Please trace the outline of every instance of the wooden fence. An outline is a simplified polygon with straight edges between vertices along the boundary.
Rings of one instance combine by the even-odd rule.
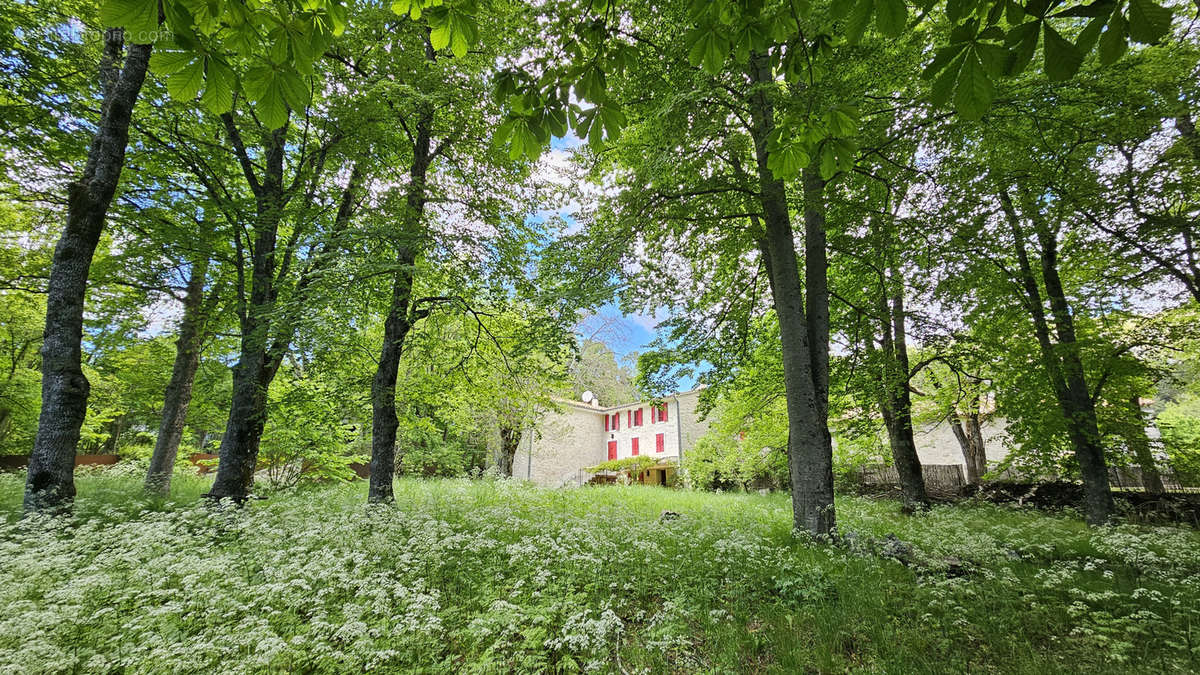
[[[922,472],[925,482],[927,492],[937,495],[953,495],[958,493],[966,483],[962,465],[952,464],[948,465],[922,465]],[[859,471],[859,479],[861,483],[869,485],[899,485],[899,476],[895,466],[872,465],[862,467]]]
[[[923,465],[922,469],[927,491],[934,495],[955,495],[967,485],[962,465],[952,464],[948,465]],[[858,480],[865,485],[899,485],[899,475],[894,466],[870,465],[858,469]],[[1110,485],[1115,489],[1144,489],[1140,467],[1110,467],[1109,472]],[[1019,482],[1045,482],[1059,480],[1058,476],[1035,476],[1019,474],[1007,469],[988,473],[988,481]],[[1164,487],[1168,491],[1182,491],[1199,487],[1196,481],[1179,476],[1172,472],[1165,471],[1160,474]]]

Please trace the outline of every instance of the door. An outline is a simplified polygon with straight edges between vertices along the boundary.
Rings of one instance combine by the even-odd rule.
[[[617,442],[614,440],[608,442],[608,459],[613,460],[617,459]]]

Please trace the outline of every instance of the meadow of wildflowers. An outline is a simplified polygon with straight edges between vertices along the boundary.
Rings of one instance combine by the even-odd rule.
[[[110,470],[83,476],[73,517],[20,519],[21,475],[0,475],[0,672],[579,672],[1194,672],[1200,669],[1200,534],[1190,529],[1125,525],[1089,530],[1075,517],[981,505],[942,506],[915,517],[902,516],[895,502],[840,498],[839,523],[850,543],[835,547],[809,544],[791,536],[787,495],[716,494],[621,486],[554,491],[508,481],[399,481],[395,506],[365,506],[365,484],[331,485],[276,494],[238,510],[201,504],[202,478],[177,479],[173,501],[145,501],[137,476]],[[891,533],[907,544],[903,561],[881,556],[877,542]],[[660,521],[664,508],[682,516]]]

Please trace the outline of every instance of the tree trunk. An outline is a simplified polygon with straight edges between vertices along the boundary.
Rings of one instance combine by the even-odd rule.
[[[1144,417],[1139,396],[1135,395],[1129,399],[1128,406],[1133,419],[1127,439],[1129,445],[1140,468],[1144,490],[1149,494],[1160,495],[1166,491],[1163,484],[1151,450],[1150,440],[1146,433]]]
[[[509,478],[513,477],[513,471],[516,453],[520,442],[521,435],[520,430],[505,425],[500,428],[501,444],[497,461],[498,470],[501,476]]]
[[[162,417],[144,488],[149,493],[165,496],[169,493],[171,478],[189,409],[195,375],[199,366],[207,319],[204,290],[208,266],[208,258],[202,257],[191,265],[183,306],[183,314],[180,325],[172,374],[165,391]]]
[[[1066,423],[1067,430],[1085,487],[1085,513],[1087,521],[1094,525],[1103,524],[1111,518],[1114,508],[1095,410],[1086,382],[1076,340],[1073,321],[1057,269],[1057,239],[1039,218],[1033,217],[1035,232],[1039,245],[1042,276],[1055,324],[1056,344],[1052,338],[1041,295],[1026,249],[1025,234],[1016,211],[1007,193],[1001,190],[999,200],[1011,227],[1020,269],[1020,281],[1026,293],[1026,307],[1033,321],[1043,363]]]
[[[965,472],[968,485],[981,485],[982,477],[986,472],[986,450],[983,440],[978,413],[973,411],[964,416],[954,409],[951,413],[950,426],[960,446],[964,459]]]
[[[889,441],[900,482],[906,509],[913,510],[927,507],[929,502],[920,461],[915,444],[912,425],[911,398],[908,386],[909,368],[902,291],[895,291],[890,310],[891,326],[883,326],[884,334],[892,333],[891,339],[885,340],[884,349],[885,357],[888,361],[885,391]],[[888,309],[886,301],[881,304],[881,308]]]
[[[410,182],[406,197],[406,207],[396,246],[397,253],[391,301],[385,323],[381,355],[372,383],[373,424],[368,501],[372,503],[393,501],[393,480],[395,472],[396,434],[398,419],[396,412],[396,382],[403,343],[412,325],[412,320],[409,316],[415,265],[425,205],[427,200],[426,177],[432,158],[432,137],[433,109],[426,107],[420,111],[413,143],[413,162],[410,168]],[[434,54],[431,46],[426,43],[426,59],[433,60]]]
[[[276,295],[275,278],[275,259],[278,229],[284,205],[283,172],[286,126],[268,133],[262,183],[255,178],[249,160],[243,161],[244,172],[256,198],[256,216],[251,254],[251,289],[248,307],[239,308],[241,340],[239,360],[233,369],[233,389],[229,414],[220,446],[218,467],[212,488],[206,496],[214,499],[231,498],[241,502],[247,497],[256,467],[258,453],[267,413],[267,393],[280,361],[269,354],[269,341]],[[240,151],[240,139],[231,115],[223,115],[229,137]]]
[[[105,88],[99,125],[90,146],[87,162],[80,178],[68,185],[67,223],[55,249],[48,286],[46,323],[42,348],[42,406],[34,447],[31,454],[24,500],[25,511],[42,511],[69,507],[76,493],[73,480],[74,458],[86,410],[90,386],[81,369],[81,351],[83,312],[89,270],[124,163],[132,111],[145,78],[151,45],[129,45],[122,69],[117,66],[124,43],[122,30],[107,30],[100,74]]]
[[[373,422],[368,502],[375,503],[393,501],[393,479],[395,472],[396,436],[398,421],[396,410],[396,381],[403,343],[410,326],[408,315],[412,290],[414,257],[408,247],[398,247],[397,268],[394,278],[391,307],[384,323],[384,336],[380,359],[372,383]]]
[[[774,176],[768,165],[767,139],[774,127],[773,106],[765,89],[774,82],[767,55],[756,53],[751,56],[749,76],[756,89],[750,96],[752,119],[751,135],[754,141],[761,204],[763,209],[765,230],[760,245],[767,269],[780,328],[786,402],[788,414],[788,454],[795,528],[821,538],[833,536],[836,525],[833,496],[832,457],[827,441],[828,429],[821,424],[821,410],[815,385],[813,357],[803,289],[801,285],[784,183]]]
[[[804,201],[805,243],[805,296],[809,346],[814,396],[817,413],[817,441],[821,446],[813,452],[819,465],[816,469],[818,481],[827,486],[830,509],[833,503],[832,438],[828,425],[829,395],[829,338],[830,331],[827,246],[824,182],[815,165],[802,169],[802,185]]]

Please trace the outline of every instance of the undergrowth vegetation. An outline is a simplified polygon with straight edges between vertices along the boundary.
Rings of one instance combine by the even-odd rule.
[[[1200,668],[1200,534],[1190,529],[1121,526],[1089,530],[1077,518],[984,505],[941,506],[916,517],[902,516],[896,502],[841,498],[839,525],[851,543],[834,548],[794,539],[787,495],[697,493],[635,486],[552,491],[509,481],[399,480],[395,506],[364,506],[365,483],[341,484],[279,493],[242,509],[201,504],[204,478],[177,479],[172,502],[142,500],[137,478],[109,470],[82,476],[74,517],[19,519],[23,475],[0,475],[0,672],[343,672],[413,670],[424,672],[844,672],[1190,672]],[[868,549],[891,534],[906,543],[903,563]]]

